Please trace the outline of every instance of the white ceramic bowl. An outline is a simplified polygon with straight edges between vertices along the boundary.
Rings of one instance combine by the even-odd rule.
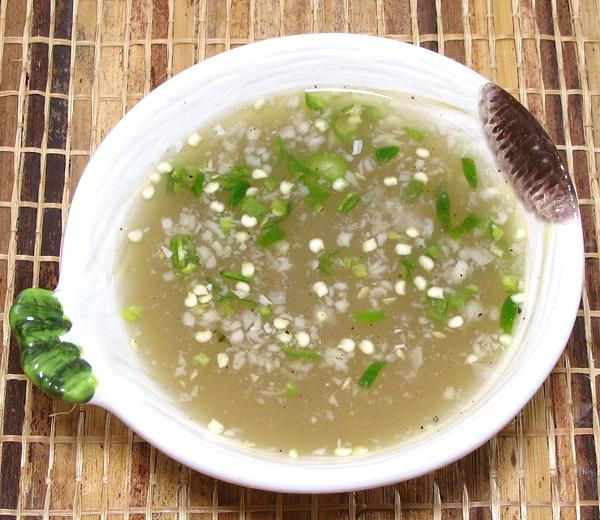
[[[478,115],[482,88],[488,80],[452,60],[414,46],[374,37],[343,34],[326,34],[287,37],[249,45],[217,56],[187,70],[162,85],[135,106],[105,139],[86,169],[73,200],[65,236],[59,284],[55,294],[73,323],[72,328],[45,321],[34,330],[55,327],[48,335],[80,345],[91,368],[81,360],[72,362],[72,372],[83,371],[84,377],[74,382],[53,380],[52,372],[37,362],[29,365],[28,348],[35,346],[24,327],[38,323],[26,310],[27,302],[23,299],[10,316],[23,347],[25,372],[48,391],[72,400],[85,400],[111,411],[161,451],[197,470],[237,484],[288,492],[332,492],[372,487],[418,476],[458,459],[484,443],[517,414],[548,376],[566,343],[576,315],[583,279],[582,230],[576,205],[555,224],[541,219],[538,201],[530,204],[539,210],[527,213],[529,244],[526,270],[528,299],[511,354],[475,404],[438,431],[413,442],[355,459],[294,460],[247,449],[214,435],[189,420],[145,374],[129,345],[126,331],[121,321],[114,278],[117,245],[121,243],[130,205],[148,171],[173,144],[218,115],[270,93],[319,86],[349,86],[399,90],[437,99],[461,109],[465,132],[485,149],[486,137]],[[545,182],[555,181],[568,191],[568,181],[555,176]],[[50,310],[36,299],[35,308],[59,312],[59,306]]]

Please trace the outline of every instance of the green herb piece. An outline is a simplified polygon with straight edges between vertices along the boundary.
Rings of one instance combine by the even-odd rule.
[[[219,220],[219,226],[221,230],[225,233],[229,233],[231,231],[233,224],[233,217],[229,216],[225,217],[220,217]]]
[[[431,321],[437,322],[441,322],[445,321],[447,315],[448,309],[448,300],[445,298],[440,299],[438,298],[431,298],[427,297],[427,310],[426,314],[427,318]]]
[[[206,277],[205,281],[207,286],[208,287],[209,287],[213,295],[218,295],[222,292],[222,288],[221,286],[214,278],[210,277]]]
[[[517,277],[513,276],[506,276],[502,278],[502,283],[505,291],[510,295],[516,294],[516,293],[520,292],[522,284],[521,280]]]
[[[337,154],[326,152],[320,152],[312,155],[307,162],[308,166],[317,174],[326,180],[327,182],[332,183],[336,180],[344,176],[347,168],[347,164],[343,157]]]
[[[475,214],[471,213],[465,217],[461,223],[451,228],[449,232],[450,236],[453,240],[457,240],[464,235],[470,232],[480,225],[480,220]]]
[[[297,157],[287,150],[280,136],[276,136],[274,142],[274,147],[276,162],[280,164],[286,163],[289,170],[294,174],[299,176],[302,175],[311,175],[315,173],[309,166],[301,161]]]
[[[255,301],[249,298],[241,298],[231,291],[214,299],[217,309],[217,311],[228,319],[231,319],[235,311],[233,305],[237,303],[241,304],[252,310],[258,309],[262,316],[262,306]]]
[[[368,310],[366,311],[358,311],[354,312],[354,318],[357,323],[364,324],[373,324],[383,320],[387,318],[385,312],[377,310]]]
[[[359,278],[363,278],[368,276],[368,271],[367,267],[364,263],[360,262],[362,263],[356,263],[352,265],[351,269],[354,275],[358,277]]]
[[[203,367],[205,367],[210,363],[210,359],[209,356],[204,353],[198,353],[198,354],[194,356],[193,361]]]
[[[240,209],[245,213],[258,219],[262,219],[267,215],[268,211],[266,207],[253,197],[249,196],[244,196],[239,203]]]
[[[342,144],[351,144],[352,137],[365,122],[373,123],[381,117],[376,107],[365,105],[351,105],[343,108],[332,116],[331,127],[334,134]]]
[[[494,221],[490,218],[488,222],[488,232],[491,239],[495,242],[499,242],[502,238],[504,234],[504,230]]]
[[[202,172],[198,172],[195,177],[192,183],[191,188],[191,189],[194,194],[194,195],[199,196],[202,194],[205,182],[205,174]]]
[[[275,216],[270,218],[264,225],[265,228],[272,227],[282,222],[292,213],[293,206],[291,201],[282,202],[284,201],[275,201],[272,205],[271,209],[275,214]]]
[[[330,193],[315,183],[307,181],[303,181],[304,186],[308,189],[309,193],[304,197],[304,203],[318,213],[323,209],[325,204],[330,197]]]
[[[412,257],[408,256],[403,256],[400,258],[399,269],[399,276],[406,281],[410,281],[412,278],[412,269],[416,266],[416,262]]]
[[[400,150],[401,149],[397,146],[392,145],[392,146],[381,147],[376,149],[375,154],[376,159],[379,164],[383,165],[387,163],[397,156]]]
[[[359,278],[363,278],[368,276],[368,269],[365,263],[360,261],[359,257],[353,256],[346,256],[342,258],[343,267],[348,270],[351,270],[353,274]]]
[[[513,301],[511,296],[508,296],[504,301],[501,310],[500,321],[500,325],[503,331],[508,334],[512,334],[515,319],[518,313],[519,305]]]
[[[143,315],[144,310],[142,306],[136,305],[132,305],[123,309],[121,313],[122,318],[127,321],[133,321],[139,318]]]
[[[232,280],[246,282],[246,283],[250,283],[251,279],[250,278],[245,276],[238,272],[229,270],[221,270],[220,273],[224,278],[227,278]]]
[[[334,115],[331,122],[331,127],[335,136],[344,144],[350,144],[352,134],[356,133],[362,122],[362,107],[359,105],[352,105],[343,108]]]
[[[287,159],[287,151],[282,139],[279,135],[274,138],[274,144],[273,142],[276,164],[280,164],[284,163]]]
[[[259,313],[263,319],[268,319],[272,316],[273,312],[272,306],[268,305],[260,305],[259,308]]]
[[[290,201],[276,200],[272,202],[271,207],[271,211],[277,216],[282,216],[288,213],[288,208],[290,205]]]
[[[235,312],[234,308],[230,300],[223,300],[221,301],[216,301],[216,308],[219,314],[221,314],[225,319],[230,319],[234,316]]]
[[[251,186],[249,182],[245,180],[239,180],[233,187],[229,200],[229,204],[233,207],[237,207],[245,197],[247,191]]]
[[[305,92],[305,102],[307,107],[314,111],[318,112],[323,111],[326,107],[325,101],[322,96],[317,95],[309,93],[310,92]]]
[[[202,193],[204,184],[205,176],[204,172],[190,168],[178,166],[169,174],[168,181],[169,190],[173,193],[178,194],[186,190],[190,190],[194,195],[198,196]]]
[[[411,179],[403,190],[403,199],[405,203],[411,204],[415,203],[419,198],[422,194],[424,189],[425,184],[421,181],[415,179]]]
[[[370,388],[374,384],[375,380],[378,376],[382,370],[388,363],[385,361],[377,361],[370,364],[360,377],[358,381],[358,385],[364,388]]]
[[[468,157],[463,157],[461,161],[464,175],[469,185],[474,189],[478,186],[478,180],[476,167],[475,163],[473,159]]]
[[[275,243],[284,239],[286,235],[284,231],[278,226],[274,225],[268,229],[258,237],[257,242],[256,242],[259,247],[266,248]]]
[[[172,253],[171,262],[173,268],[184,274],[187,274],[191,272],[199,265],[199,261],[195,247],[190,237],[182,235],[178,235],[171,239],[169,247]]]
[[[222,188],[228,190],[232,190],[239,182],[245,178],[249,177],[251,174],[251,170],[249,166],[245,165],[237,165],[231,169],[228,173],[218,178],[218,182]]]
[[[458,290],[451,294],[447,297],[448,305],[448,310],[457,310],[461,308],[479,292],[479,287],[473,284],[469,284],[464,287]]]
[[[425,248],[425,255],[432,259],[432,260],[436,261],[439,259],[439,255],[440,255],[438,247],[434,244],[431,244]]]
[[[318,270],[322,273],[327,275],[331,275],[331,269],[333,261],[336,259],[343,250],[342,248],[337,248],[332,251],[321,256],[319,260],[318,266]]]
[[[282,351],[287,357],[312,361],[317,361],[322,357],[319,353],[314,351],[310,349],[302,348],[293,348],[288,346],[282,342],[277,342],[278,345]]]
[[[297,387],[294,383],[288,382],[286,385],[286,393],[291,397],[296,397],[297,393]]]
[[[171,175],[171,179],[176,183],[185,185],[189,185],[194,181],[195,175],[191,169],[184,167],[177,167],[172,170]]]
[[[445,231],[449,229],[451,224],[451,206],[449,197],[447,192],[442,188],[438,186],[436,193],[436,199],[435,203],[437,220],[439,221],[442,230]]]
[[[501,238],[496,242],[492,243],[490,247],[490,251],[495,255],[500,258],[504,260],[508,260],[512,258],[513,253],[511,248],[505,240]]]
[[[346,214],[350,212],[361,200],[361,198],[358,194],[350,193],[344,199],[340,204],[338,209],[341,213]]]
[[[364,119],[369,122],[373,123],[380,119],[381,115],[377,107],[369,105],[361,105],[361,112]]]
[[[264,180],[264,184],[265,188],[269,191],[273,191],[278,187],[280,183],[280,179],[274,176],[270,176]]]
[[[411,127],[405,126],[402,129],[409,137],[416,141],[420,141],[424,138],[424,134],[418,130]]]
[[[440,323],[446,321],[448,313],[451,311],[456,311],[463,307],[463,306],[479,292],[478,286],[470,284],[441,299],[437,298],[426,298],[427,310],[426,315],[429,320]]]

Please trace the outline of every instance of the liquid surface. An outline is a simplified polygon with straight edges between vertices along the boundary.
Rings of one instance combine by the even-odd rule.
[[[263,99],[194,133],[180,149],[151,171],[124,237],[120,284],[124,319],[128,320],[131,342],[152,377],[160,383],[184,411],[212,431],[253,446],[294,456],[351,456],[394,445],[431,431],[467,408],[491,379],[504,351],[509,349],[524,298],[522,278],[526,243],[521,210],[512,192],[478,151],[462,140],[460,132],[427,115],[417,101],[395,94],[314,91]]]

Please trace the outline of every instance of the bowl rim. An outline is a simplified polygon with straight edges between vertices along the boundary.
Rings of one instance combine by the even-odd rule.
[[[153,445],[168,455],[198,470],[223,480],[252,487],[283,492],[338,492],[370,488],[419,476],[450,463],[473,451],[499,431],[532,397],[551,371],[567,343],[578,309],[583,280],[583,241],[580,218],[552,226],[554,244],[549,261],[557,268],[569,268],[569,273],[557,278],[559,301],[549,311],[551,318],[542,334],[542,340],[547,342],[547,357],[536,356],[533,360],[536,371],[521,367],[513,378],[517,383],[514,388],[501,389],[490,401],[488,409],[465,420],[458,431],[451,430],[432,448],[426,438],[409,446],[414,453],[404,454],[401,460],[392,450],[330,466],[303,460],[270,460],[261,452],[247,454],[209,442],[202,443],[203,454],[190,456],[189,449],[199,444],[191,432],[182,432],[178,425],[163,420],[158,426],[148,417],[143,405],[135,396],[122,396],[118,387],[101,381],[91,402],[112,412]],[[88,164],[75,193],[66,230],[63,250],[65,257],[76,255],[77,231],[71,223],[75,214],[89,211],[89,199],[93,196],[91,178],[101,173],[104,161],[111,155],[113,147],[127,136],[128,127],[141,115],[165,103],[169,90],[185,84],[190,78],[203,76],[207,62],[226,70],[240,60],[256,59],[286,49],[299,53],[306,52],[318,45],[345,48],[359,45],[374,46],[382,50],[427,58],[454,73],[462,74],[467,81],[488,82],[482,76],[464,66],[434,52],[402,42],[372,36],[338,33],[297,35],[260,41],[212,57],[178,74],[146,96],[123,118],[102,143]],[[65,263],[61,262],[60,282],[70,276]],[[59,282],[58,297],[62,299]]]

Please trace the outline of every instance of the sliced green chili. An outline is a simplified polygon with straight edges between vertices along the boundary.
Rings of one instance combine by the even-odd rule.
[[[408,256],[403,256],[400,258],[399,269],[399,276],[406,281],[410,281],[412,278],[412,269],[416,266],[416,262],[412,257]]]
[[[229,204],[233,207],[237,207],[241,202],[244,198],[248,189],[249,189],[251,185],[248,181],[242,179],[237,182],[232,189],[232,191],[229,200]]]
[[[268,212],[267,208],[255,198],[251,196],[245,196],[240,200],[239,205],[240,209],[245,213],[260,219],[264,218]]]
[[[361,376],[358,381],[358,385],[364,388],[370,388],[374,384],[375,380],[383,369],[388,363],[385,361],[377,361],[370,364],[366,369]]]
[[[385,312],[378,310],[367,310],[365,311],[358,311],[354,312],[354,318],[357,323],[364,324],[373,324],[381,321],[387,318]]]
[[[169,247],[172,253],[171,260],[172,267],[182,273],[187,274],[194,270],[199,265],[199,261],[195,247],[190,237],[182,235],[178,235],[171,239]]]
[[[421,181],[415,179],[411,179],[406,186],[403,191],[403,195],[402,196],[405,203],[411,204],[415,203],[423,193],[425,184]]]
[[[504,230],[492,219],[490,218],[488,222],[488,231],[491,239],[495,242],[499,242],[502,238],[504,234]]]
[[[520,292],[521,288],[521,281],[518,277],[512,276],[505,276],[502,280],[503,287],[506,292],[511,295]]]
[[[445,231],[449,229],[451,224],[451,205],[449,197],[447,192],[442,188],[438,187],[436,191],[436,199],[435,203],[437,220],[440,224],[442,230]]]
[[[352,105],[343,108],[334,115],[331,122],[331,127],[335,136],[344,144],[350,143],[352,134],[356,133],[362,121],[362,110],[360,105]]]
[[[335,259],[339,257],[339,254],[344,250],[341,248],[337,248],[330,252],[323,255],[319,258],[318,269],[321,273],[328,275],[332,275],[331,271],[332,265]]]
[[[425,255],[435,261],[439,259],[439,255],[440,255],[438,247],[434,244],[431,244],[425,248]]]
[[[418,130],[414,128],[406,126],[405,125],[402,129],[409,137],[416,141],[420,141],[424,138],[424,134]]]
[[[310,349],[302,348],[293,348],[288,346],[282,342],[278,342],[278,345],[282,351],[287,357],[312,361],[317,361],[322,357],[319,353],[314,351]]]
[[[441,322],[445,321],[447,315],[448,309],[448,302],[447,298],[431,298],[427,297],[427,308],[426,315],[429,320],[436,322]]]
[[[293,206],[291,201],[287,201],[275,200],[271,205],[271,210],[275,215],[271,217],[264,223],[263,227],[267,229],[283,222],[292,212]]]
[[[259,247],[266,248],[270,246],[275,243],[284,239],[286,235],[283,229],[276,225],[274,225],[266,230],[266,231],[259,236],[256,243]]]
[[[230,292],[218,297],[214,300],[218,311],[230,320],[234,313],[233,303],[239,303],[252,310],[258,309],[262,316],[262,306],[255,301],[249,298],[241,298],[232,292]]]
[[[450,229],[449,233],[451,238],[454,240],[457,240],[464,235],[470,232],[480,225],[479,219],[474,213],[470,213],[457,225]]]
[[[387,146],[376,149],[375,154],[376,159],[379,164],[383,165],[387,163],[397,156],[400,150],[399,146],[391,145],[392,146]]]
[[[204,186],[205,180],[205,174],[202,172],[198,172],[195,177],[193,182],[191,186],[191,189],[194,194],[194,195],[199,196],[202,194]]]
[[[278,164],[286,163],[286,164],[291,172],[296,175],[314,174],[313,169],[299,159],[293,154],[287,150],[280,136],[276,136],[274,142],[274,148],[276,160]]]
[[[309,192],[304,198],[304,203],[318,213],[323,209],[325,204],[330,196],[330,192],[322,188],[315,183],[304,180],[302,182]]]
[[[217,179],[219,183],[222,188],[227,190],[231,190],[237,185],[239,181],[251,175],[251,170],[249,166],[245,165],[237,165],[231,169],[228,173],[222,176]]]
[[[245,276],[238,272],[229,270],[221,270],[220,273],[224,278],[226,278],[237,281],[240,281],[248,283],[252,280],[250,278]]]
[[[323,111],[326,107],[325,101],[322,96],[319,96],[305,91],[305,103],[307,107],[314,111],[318,112]]]
[[[451,294],[447,297],[448,303],[448,310],[457,310],[461,308],[479,292],[479,287],[473,284],[469,284],[464,287],[458,290]]]
[[[500,321],[500,325],[503,331],[508,334],[512,333],[514,326],[514,322],[519,310],[519,305],[513,301],[511,296],[508,296],[504,301],[501,310]]]
[[[205,174],[201,171],[186,167],[178,166],[170,174],[168,178],[168,185],[171,192],[178,194],[185,190],[189,190],[197,196],[199,196],[202,192],[204,184]]]
[[[317,174],[323,178],[328,182],[331,183],[340,178],[344,177],[347,168],[347,164],[343,157],[337,154],[326,152],[320,152],[312,155],[306,164]]]
[[[338,209],[341,213],[346,214],[350,212],[361,200],[361,198],[358,194],[354,193],[349,193],[339,205]]]
[[[463,157],[461,161],[464,175],[468,183],[472,188],[476,188],[478,184],[478,179],[476,167],[475,163],[473,159],[468,157]]]

